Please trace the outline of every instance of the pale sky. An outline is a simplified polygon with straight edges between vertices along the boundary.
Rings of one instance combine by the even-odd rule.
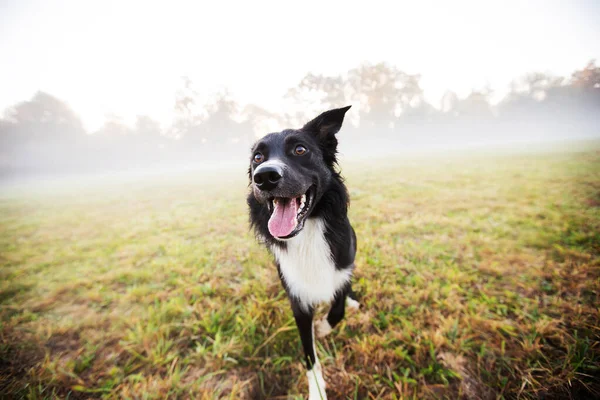
[[[283,111],[282,98],[288,88],[295,86],[306,73],[343,74],[362,63],[386,61],[409,73],[420,73],[427,98],[437,105],[445,90],[450,89],[462,96],[489,83],[496,90],[505,90],[511,79],[535,70],[566,76],[593,58],[600,59],[600,0],[565,1],[355,1],[204,1],[182,2],[172,0],[160,2],[138,1],[0,0],[0,109],[29,98],[39,89],[65,100],[81,116],[87,128],[93,130],[100,126],[106,114],[117,114],[132,122],[137,114],[147,114],[166,124],[172,116],[175,94],[183,75],[190,77],[196,88],[206,95],[227,87],[241,104],[253,103],[277,112]]]

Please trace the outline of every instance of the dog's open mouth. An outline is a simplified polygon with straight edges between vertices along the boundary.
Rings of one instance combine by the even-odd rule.
[[[288,239],[298,234],[304,225],[304,222],[312,205],[313,196],[313,192],[310,188],[306,193],[298,197],[289,198],[277,197],[270,199],[269,208],[273,210],[268,223],[269,232],[276,238],[281,239]]]

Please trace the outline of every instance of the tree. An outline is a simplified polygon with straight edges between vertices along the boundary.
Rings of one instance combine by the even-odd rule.
[[[42,92],[37,92],[30,100],[21,102],[6,110],[4,119],[0,125],[0,133],[2,148],[2,159],[14,167],[26,170],[41,169],[48,171],[54,168],[63,168],[75,159],[80,158],[85,138],[85,131],[81,121],[72,109],[63,101],[49,94]]]
[[[164,137],[162,134],[160,123],[154,120],[150,117],[145,115],[138,115],[136,119],[134,130],[134,134],[137,136],[138,140],[143,141],[149,143],[156,143],[161,142]]]
[[[10,122],[0,118],[0,169],[5,170],[10,168],[14,162],[16,143],[18,137],[15,133],[14,124],[10,123]]]
[[[497,107],[504,123],[509,122],[513,124],[519,124],[521,128],[525,124],[531,125],[535,124],[539,126],[542,120],[548,120],[548,117],[556,118],[558,113],[562,112],[567,108],[571,108],[567,99],[571,96],[565,89],[563,78],[554,76],[543,72],[531,72],[513,80],[510,84],[510,90]]]
[[[236,143],[242,142],[246,143],[247,139],[251,136],[252,128],[251,124],[247,121],[242,121],[239,110],[239,106],[228,91],[221,91],[215,95],[213,102],[208,104],[205,108],[209,116],[202,122],[202,129],[204,136],[211,144]]]
[[[128,136],[132,135],[133,133],[132,129],[125,123],[123,118],[120,116],[112,114],[106,115],[106,120],[99,130],[93,134],[104,139],[109,140],[122,141],[129,138]]]
[[[423,92],[419,85],[419,76],[407,74],[385,63],[380,63],[375,65],[365,64],[348,72],[348,80],[351,90],[351,97],[360,104],[360,119],[361,127],[367,126],[372,128],[389,129],[398,115],[406,111],[415,103],[423,100]]]
[[[591,60],[582,70],[577,70],[572,74],[571,83],[574,87],[583,88],[589,90],[595,90],[600,91],[600,66],[595,66],[595,60]]]
[[[174,108],[175,112],[175,119],[167,134],[167,135],[179,140],[184,137],[188,137],[188,139],[193,136],[195,137],[200,135],[199,130],[199,126],[201,123],[202,117],[198,111],[198,93],[193,87],[192,81],[187,77],[182,77],[183,83],[183,87],[176,92]],[[201,138],[196,141],[202,142]]]
[[[489,100],[492,94],[491,88],[485,88],[482,90],[472,90],[470,94],[465,98],[458,101],[457,108],[458,114],[463,117],[478,118],[492,117],[492,109]]]
[[[598,115],[600,115],[600,66],[595,66],[595,60],[591,60],[583,69],[575,71],[572,75],[570,85],[577,93],[579,109],[585,109],[587,114],[593,117],[593,123],[597,123],[599,119]]]
[[[459,101],[458,97],[456,93],[452,91],[446,91],[443,96],[441,102],[441,111],[445,113],[456,113]]]
[[[79,139],[85,132],[81,120],[66,103],[49,94],[40,91],[35,94],[31,100],[22,102],[17,104],[6,111],[5,119],[11,126],[11,130],[15,136],[15,140],[21,143],[36,141],[53,142],[69,142]]]
[[[285,118],[277,114],[271,112],[261,107],[251,104],[244,107],[242,115],[251,128],[251,132],[248,132],[248,136],[247,139],[249,143],[253,142],[255,139],[273,131],[282,129],[282,126],[286,123]]]
[[[294,102],[292,106],[297,111],[286,116],[287,122],[290,127],[295,126],[299,126],[324,110],[341,107],[349,103],[349,89],[347,81],[342,76],[332,76],[334,77],[307,73],[296,87],[289,89],[285,96],[285,98]]]

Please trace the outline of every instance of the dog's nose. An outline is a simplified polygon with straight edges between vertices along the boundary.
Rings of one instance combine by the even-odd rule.
[[[264,191],[268,191],[272,190],[277,187],[278,184],[282,177],[282,170],[276,166],[273,165],[269,166],[259,167],[255,172],[253,176],[253,180],[259,189]]]

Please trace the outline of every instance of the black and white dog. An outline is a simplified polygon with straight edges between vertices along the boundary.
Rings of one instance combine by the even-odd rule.
[[[288,295],[305,353],[310,399],[326,398],[324,382],[314,343],[314,335],[321,337],[329,333],[333,327],[343,319],[346,305],[357,309],[359,305],[351,288],[356,248],[356,236],[347,216],[349,196],[342,178],[336,169],[337,135],[349,106],[324,112],[298,130],[286,130],[263,137],[253,146],[249,174],[252,189],[247,200],[250,211],[250,222],[257,236],[274,255],[281,281]],[[313,325],[314,306],[324,302],[331,302],[331,308],[327,316]]]

